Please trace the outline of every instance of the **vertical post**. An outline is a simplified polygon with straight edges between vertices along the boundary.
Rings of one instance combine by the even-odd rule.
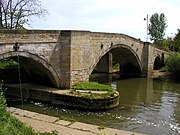
[[[146,32],[146,42],[148,42],[148,31],[149,27],[148,24],[149,24],[148,20],[149,22],[148,13],[146,18],[144,18],[144,21],[146,21],[146,26],[147,24],[146,29],[147,27]]]
[[[0,29],[4,28],[3,27],[2,20],[2,0],[0,0]]]
[[[146,42],[148,42],[148,13],[147,15],[147,33],[146,38]]]

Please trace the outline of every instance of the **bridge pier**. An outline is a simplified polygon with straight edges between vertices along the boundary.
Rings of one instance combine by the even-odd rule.
[[[149,42],[144,42],[143,48],[142,59],[142,76],[146,76],[144,77],[148,76],[148,60],[149,46]]]
[[[111,52],[108,52],[107,54],[103,56],[97,65],[96,70],[97,72],[102,73],[112,73],[113,72],[113,68],[112,65],[113,67],[112,61],[113,63],[113,57]]]
[[[154,63],[156,58],[159,54],[159,52],[157,53],[155,53],[156,51],[154,46],[148,42],[144,42],[143,50],[142,59],[142,66],[143,70],[142,71],[142,75],[146,77],[151,77],[153,73]],[[161,51],[160,55],[162,53]],[[164,57],[163,58],[164,60]]]

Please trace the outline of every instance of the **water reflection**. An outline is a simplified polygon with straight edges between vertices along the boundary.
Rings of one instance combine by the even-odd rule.
[[[180,96],[180,82],[170,82],[170,80],[161,79],[155,78],[157,79],[147,78],[149,79],[141,78],[136,78],[122,79],[112,75],[108,78],[101,75],[100,78],[106,78],[111,85],[119,91],[120,95],[120,103],[119,107],[113,110],[113,113],[118,112],[122,115],[115,117],[118,119],[125,120],[125,122],[121,121],[117,122],[115,126],[123,126],[123,129],[137,131],[150,134],[176,134],[180,133],[180,106],[179,102]],[[98,79],[102,82],[103,79]],[[123,113],[124,109],[126,111]],[[126,117],[126,113],[128,113]],[[108,82],[103,82],[106,83]]]
[[[108,84],[117,89],[120,93],[120,103],[118,107],[107,111],[93,112],[76,110],[72,110],[64,108],[60,108],[53,106],[51,106],[37,102],[28,102],[24,105],[24,109],[30,110],[55,116],[65,119],[79,121],[102,126],[105,126],[131,131],[155,135],[153,134],[163,135],[167,134],[175,135],[180,134],[180,82],[172,82],[168,80],[157,79],[135,78],[122,78],[117,75],[105,75],[101,74],[99,75],[92,75],[91,81]],[[22,107],[16,103],[12,106]]]

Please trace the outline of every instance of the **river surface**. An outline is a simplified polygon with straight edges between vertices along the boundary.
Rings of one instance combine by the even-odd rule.
[[[118,107],[116,108],[105,111],[101,111],[95,112],[87,111],[73,110],[65,108],[57,107],[33,101],[24,102],[23,109],[60,117],[62,119],[83,122],[98,125],[104,127],[104,126],[124,130],[142,133],[153,135],[180,135],[180,82],[175,81],[171,81],[167,79],[139,78],[121,78],[117,75],[102,75],[104,74],[97,75],[93,74],[91,77],[91,81],[93,81],[110,85],[117,90],[120,94],[120,102]],[[17,101],[9,104],[11,106],[17,107],[21,108],[22,105]]]

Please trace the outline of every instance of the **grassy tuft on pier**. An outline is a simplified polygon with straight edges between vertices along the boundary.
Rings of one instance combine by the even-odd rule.
[[[91,90],[94,91],[92,90],[97,91],[103,91],[114,92],[115,90],[111,87],[107,85],[95,83],[96,82],[82,82],[80,83],[79,83],[72,87],[74,88],[71,89],[82,90]]]
[[[93,82],[83,82],[79,83],[74,86],[73,87],[70,91],[69,94],[76,95],[76,96],[85,98],[90,99],[105,99],[110,98],[116,96],[114,95],[115,93],[115,89],[114,89],[108,85],[100,84]],[[97,91],[99,92],[96,92]]]

